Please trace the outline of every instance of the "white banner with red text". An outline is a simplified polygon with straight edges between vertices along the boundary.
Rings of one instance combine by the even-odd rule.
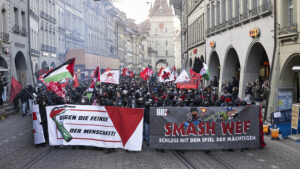
[[[49,143],[51,146],[64,145],[78,145],[111,148],[121,148],[133,151],[141,151],[143,136],[143,121],[144,111],[143,109],[123,108],[119,107],[79,105],[58,105],[54,106],[48,106],[47,108],[48,129],[49,135]]]

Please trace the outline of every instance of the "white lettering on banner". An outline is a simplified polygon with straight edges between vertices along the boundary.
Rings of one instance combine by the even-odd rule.
[[[157,116],[167,116],[167,109],[157,109],[157,113],[156,111]]]
[[[49,141],[50,145],[81,145],[101,147],[112,148],[122,148],[134,151],[140,151],[142,143],[142,129],[143,119],[139,122],[137,127],[128,140],[125,145],[116,128],[105,107],[96,106],[92,106],[72,105],[72,108],[68,108],[68,104],[65,108],[62,106],[51,106],[47,107],[48,128],[49,134]],[[49,116],[53,115],[52,109],[56,107],[63,107],[53,110],[65,109],[62,111],[58,111],[59,113],[52,118]],[[64,130],[69,137],[66,139],[60,129],[62,125],[65,130]],[[60,128],[56,125],[61,125]]]

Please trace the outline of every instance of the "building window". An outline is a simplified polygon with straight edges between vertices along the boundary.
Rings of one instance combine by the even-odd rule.
[[[25,12],[23,11],[21,12],[22,22],[22,27],[25,28],[26,28],[25,14]]]
[[[168,50],[166,50],[166,56],[168,56]]]
[[[215,25],[215,6],[216,5],[212,4],[211,9],[211,27],[214,27]]]
[[[15,25],[19,25],[19,21],[18,12],[18,8],[14,8],[15,21]]]
[[[166,46],[168,46],[168,41],[166,39],[165,44],[166,42]]]
[[[226,21],[226,0],[222,0],[222,23],[225,23]]]
[[[288,0],[288,24],[291,25],[293,24],[293,0]]]
[[[240,1],[241,0],[235,0],[235,17],[239,17],[240,10],[239,12],[240,8],[239,10],[240,3],[239,5]]]
[[[216,25],[219,25],[220,23],[220,1],[218,0],[216,3]]]
[[[0,29],[2,30],[0,31],[6,33],[7,30],[6,25],[7,27],[6,21],[7,23],[6,15],[6,13],[5,9],[2,9],[2,24]]]
[[[228,0],[228,20],[231,20],[232,18],[232,0]]]
[[[258,4],[257,1],[258,0],[252,0],[251,5],[252,3],[251,7],[252,5],[252,9],[256,9]]]
[[[211,28],[210,27],[210,7],[211,6],[207,5],[207,29]]]

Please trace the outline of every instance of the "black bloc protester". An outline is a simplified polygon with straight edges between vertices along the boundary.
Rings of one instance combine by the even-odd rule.
[[[260,148],[259,119],[259,106],[247,106],[245,107],[169,107],[153,107],[150,111],[150,145],[152,148],[161,149],[200,150],[221,149],[248,148]]]

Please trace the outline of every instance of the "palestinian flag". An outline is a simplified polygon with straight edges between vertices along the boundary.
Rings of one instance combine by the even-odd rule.
[[[43,77],[44,82],[57,82],[62,80],[66,78],[73,78],[74,74],[74,70],[75,58],[71,59],[70,59],[58,67],[54,69],[53,69],[46,73]]]
[[[201,71],[203,67],[203,63],[201,61],[199,57],[195,57],[194,62],[194,64],[192,70],[197,73],[201,73],[199,72]]]
[[[210,73],[207,65],[203,63],[203,66],[200,72],[200,74],[205,80],[209,80]]]

